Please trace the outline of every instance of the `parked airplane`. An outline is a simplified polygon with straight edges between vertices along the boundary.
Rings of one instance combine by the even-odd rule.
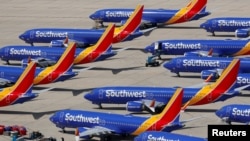
[[[39,60],[42,58],[44,67],[45,66],[49,66],[51,61],[53,61],[57,62],[64,52],[65,52],[66,48],[51,48],[44,46],[39,46],[33,47],[27,46],[23,46],[17,45],[19,46],[6,46],[1,48],[0,51],[0,58],[5,61],[9,64],[9,60],[16,60],[21,61],[25,64],[29,59],[27,58],[30,58],[34,60],[40,64]],[[112,51],[112,40],[114,32],[114,24],[110,24],[103,34],[102,36],[96,44],[90,47],[84,49],[80,48],[76,48],[75,54],[74,65],[81,64],[89,63],[92,62],[105,60],[105,59],[113,56],[117,54],[116,51]]]
[[[177,87],[148,87],[138,86],[140,87],[132,86],[112,86],[108,87],[102,87],[93,89],[91,92],[84,95],[84,98],[88,100],[102,108],[101,103],[118,104],[126,104],[126,110],[134,112],[139,112],[145,110],[150,112],[157,113],[161,112],[162,108],[169,102],[169,100],[175,91]],[[184,92],[183,101],[182,99],[184,109],[187,106],[208,104],[213,102],[222,101],[240,94],[240,90],[246,88],[244,87],[235,88],[234,85],[238,71],[240,63],[239,59],[234,59],[231,63],[223,72],[221,76],[215,83],[207,84],[201,87],[191,87],[183,88]]]
[[[218,18],[213,18],[208,20],[200,25],[200,27],[204,29],[208,32],[211,32],[213,36],[215,36],[215,32],[235,32],[235,36],[241,38],[245,38],[249,36],[250,34],[250,18],[236,17],[220,17]]]
[[[36,66],[37,65],[33,62],[31,62],[26,68],[23,72],[20,77],[17,81],[13,86],[2,89],[0,93],[0,107],[16,104],[21,103],[23,103],[37,97],[37,94],[33,93],[32,94],[32,89],[35,72]]]
[[[225,69],[230,63],[234,58],[230,57],[200,57],[192,56],[188,56],[186,57],[178,57],[174,58],[167,62],[163,64],[164,67],[172,72],[178,74],[176,75],[180,76],[179,72],[186,72],[199,73],[206,74],[208,75],[212,73],[215,75],[219,76],[223,69]],[[239,58],[241,62],[240,65],[239,73],[250,73],[250,59],[248,58]]]
[[[77,72],[72,71],[72,69],[74,58],[76,48],[76,44],[74,43],[70,43],[69,46],[64,52],[57,62],[53,65],[45,68],[41,68],[37,67],[35,72],[34,85],[42,84],[46,84],[66,80],[75,76],[79,73]],[[8,86],[13,84],[17,81],[24,70],[25,69],[24,67],[10,66],[0,66],[0,85],[3,87]]]
[[[26,31],[18,37],[31,45],[33,45],[33,43],[51,43],[51,46],[64,46],[64,41],[66,38],[78,44],[78,46],[89,46],[95,44],[100,38],[104,32],[106,30],[98,29],[85,29],[65,28],[38,28],[34,29],[31,29]],[[128,41],[141,36],[144,35],[149,35],[145,33],[147,33],[153,29],[153,28],[149,30],[139,30],[139,25],[141,21],[142,13],[144,5],[138,5],[135,10],[133,14],[129,19],[122,27],[116,28],[112,38],[112,43],[116,43],[124,41]]]
[[[149,52],[160,57],[160,55],[175,55],[196,56],[232,56],[249,55],[250,53],[250,44],[249,40],[233,40],[229,39],[219,40],[193,40],[195,39],[190,40],[186,39],[181,39],[183,40],[177,39],[179,40],[163,40],[157,41],[153,43],[145,48],[145,52]]]
[[[224,121],[229,124],[231,124],[231,122],[243,123],[249,125],[250,121],[250,105],[244,104],[230,104],[225,106],[224,106],[215,112],[216,115]]]
[[[194,20],[197,20],[206,16],[210,15],[210,12],[206,12],[206,8],[207,0],[191,0],[186,6],[180,9],[146,9],[143,11],[142,20],[142,25],[147,27],[148,26],[156,26],[157,24],[166,25],[181,23]],[[109,8],[110,9],[102,9],[98,10],[89,16],[90,18],[96,22],[96,24],[101,24],[103,27],[103,22],[123,23],[127,21],[127,20],[133,12],[135,10],[133,9],[117,8],[113,9]]]
[[[133,141],[207,141],[207,139],[205,138],[198,137],[187,135],[183,135],[175,133],[164,132],[156,131],[147,131],[142,133],[133,139],[135,140]]]
[[[128,135],[137,135],[145,131],[165,131],[169,132],[173,130],[179,129],[183,127],[185,122],[191,121],[192,119],[184,121],[179,121],[180,114],[183,94],[183,88],[178,88],[175,92],[170,101],[165,107],[163,111],[159,114],[148,117],[137,116],[129,115],[124,115],[108,113],[103,113],[90,111],[76,110],[62,110],[57,112],[50,117],[50,121],[54,123],[58,127],[63,129],[66,128],[77,128],[79,133],[79,137],[84,138],[89,138],[95,135],[103,135],[104,140],[109,140],[110,138],[109,134]]]

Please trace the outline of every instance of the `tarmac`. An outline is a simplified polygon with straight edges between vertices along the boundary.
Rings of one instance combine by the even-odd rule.
[[[117,49],[128,47],[130,48],[121,52],[109,60],[76,66],[74,69],[80,69],[85,67],[94,66],[95,68],[82,72],[74,78],[67,81],[44,85],[35,86],[33,90],[38,90],[53,87],[54,89],[41,94],[33,100],[25,103],[0,108],[0,124],[5,125],[22,125],[26,127],[28,131],[39,131],[47,137],[53,137],[60,141],[62,137],[66,141],[74,141],[74,129],[66,128],[67,133],[64,133],[52,123],[49,121],[49,117],[56,111],[63,109],[77,109],[124,114],[130,114],[125,109],[125,105],[108,104],[104,104],[102,109],[98,109],[98,105],[93,105],[88,101],[83,98],[83,95],[95,87],[116,85],[143,86],[154,86],[171,87],[178,86],[182,87],[191,86],[203,82],[200,78],[200,74],[190,73],[180,73],[181,77],[178,77],[161,66],[159,67],[145,67],[146,58],[149,55],[141,51],[148,45],[158,40],[169,39],[220,39],[235,38],[233,33],[214,33],[219,36],[213,36],[198,26],[209,18],[231,16],[248,17],[250,0],[244,0],[239,1],[231,0],[223,1],[219,0],[208,0],[207,8],[212,14],[197,21],[193,21],[180,24],[171,25],[156,29],[148,37],[140,37],[131,41],[114,44],[112,48]],[[137,4],[143,4],[145,8],[155,8],[178,9],[186,5],[190,1],[186,0],[159,0],[155,1],[149,0],[128,0],[124,1],[108,0],[104,1],[98,0],[70,0],[72,1],[64,0],[11,0],[7,1],[1,0],[0,11],[0,47],[8,45],[28,45],[17,37],[25,31],[32,28],[47,27],[84,28],[88,29],[94,27],[94,22],[88,16],[98,9],[107,8],[135,8]],[[191,118],[203,116],[203,117],[192,122],[188,122],[183,129],[174,131],[176,133],[207,138],[207,126],[213,124],[225,124],[213,113],[218,109],[224,105],[235,103],[249,104],[249,92],[245,91],[243,96],[234,97],[223,102],[219,102],[205,105],[188,107],[186,111],[181,114],[181,120],[186,120]],[[124,138],[116,136],[113,140],[132,140],[133,137]],[[0,136],[0,141],[8,141],[11,139],[6,136]],[[167,61],[175,56],[161,56]],[[140,114],[135,114],[139,116],[150,116],[147,112]],[[20,62],[9,62],[14,65],[20,65]],[[0,65],[7,65],[2,60]],[[97,137],[92,140],[100,140]],[[43,44],[34,44],[38,46]]]

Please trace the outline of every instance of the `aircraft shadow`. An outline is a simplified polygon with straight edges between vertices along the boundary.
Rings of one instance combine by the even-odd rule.
[[[201,79],[201,76],[191,75],[182,75],[178,76],[176,75],[171,77],[182,78],[196,78],[199,79],[197,78]]]
[[[73,96],[76,96],[85,92],[87,92],[92,90],[95,88],[91,88],[77,89],[63,88],[54,88],[49,91],[60,91],[58,92],[63,91],[67,91],[72,92]],[[42,87],[34,87],[33,90],[41,90],[46,89],[48,88]]]
[[[238,95],[237,97],[250,97],[250,94],[240,94],[242,95]]]
[[[185,112],[202,112],[200,113],[204,112],[203,113],[211,112],[215,112],[219,109],[185,109],[184,113]]]
[[[135,66],[137,67],[133,67],[119,68],[112,68],[98,67],[94,67],[89,70],[105,71],[112,71],[113,74],[117,74],[123,71],[132,70],[136,70],[143,69],[141,68],[145,66]],[[74,69],[83,69],[86,67],[82,67],[76,66],[78,67],[74,67]]]
[[[235,38],[235,35],[218,35],[212,36],[214,35],[209,35],[207,36],[214,37],[224,37]]]
[[[40,118],[45,115],[50,114],[52,114],[56,112],[57,110],[48,111],[42,112],[35,112],[21,111],[11,111],[7,110],[9,111],[1,110],[0,111],[1,114],[16,115],[32,115],[35,120],[36,118],[36,120]]]
[[[162,25],[158,25],[158,28],[165,28],[178,29],[203,29],[199,27],[189,26],[176,26]]]
[[[106,110],[126,110],[125,106],[123,107],[106,107],[102,106],[102,108],[97,107],[93,109],[98,109],[103,110],[101,109]]]

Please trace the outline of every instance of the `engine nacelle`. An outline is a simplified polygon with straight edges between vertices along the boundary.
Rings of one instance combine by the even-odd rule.
[[[196,52],[187,52],[183,54],[185,55],[183,56],[202,56]]]
[[[215,80],[219,78],[219,75],[217,71],[215,70],[203,70],[205,71],[201,71],[201,78],[205,80],[212,74],[211,79],[210,77],[209,81],[217,81]]]
[[[50,43],[50,47],[65,47],[64,42],[62,41],[56,40],[52,40]]]
[[[127,111],[134,112],[142,112],[144,110],[144,106],[143,103],[139,102],[129,101],[128,103],[127,101],[126,107]]]
[[[250,29],[237,29],[235,32],[235,36],[239,38],[244,38],[249,37],[250,31]]]
[[[90,139],[93,137],[88,135],[86,136],[80,136],[80,133],[86,131],[87,130],[89,130],[83,127],[78,127],[77,129],[76,127],[75,135],[81,137],[79,138]]]

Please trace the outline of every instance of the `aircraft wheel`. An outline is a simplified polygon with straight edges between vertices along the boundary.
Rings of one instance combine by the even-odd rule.
[[[146,63],[145,66],[148,67],[148,63]]]
[[[110,141],[111,140],[111,136],[107,135],[102,135],[101,137],[101,141]]]

